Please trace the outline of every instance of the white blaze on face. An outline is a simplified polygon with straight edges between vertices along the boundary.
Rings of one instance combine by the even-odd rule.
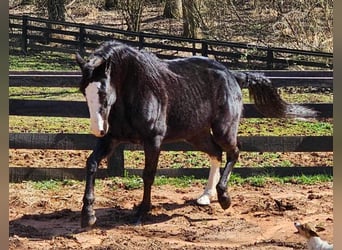
[[[98,90],[99,90],[101,86],[101,82],[92,82],[86,87],[85,92],[86,98],[89,110],[90,116],[90,125],[91,131],[94,135],[98,137],[102,137],[107,131],[106,130],[107,126],[105,126],[105,121],[100,113],[101,104],[99,100]]]

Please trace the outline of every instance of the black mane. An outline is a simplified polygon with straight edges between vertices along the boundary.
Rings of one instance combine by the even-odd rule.
[[[137,74],[139,81],[151,86],[151,88],[158,96],[163,95],[163,90],[164,86],[163,81],[167,81],[171,80],[175,81],[180,77],[170,70],[164,60],[162,60],[153,54],[143,50],[139,50],[117,41],[106,41],[99,46],[89,58],[88,61],[83,70],[87,79],[91,79],[102,73],[105,68],[110,67],[114,68],[114,70],[122,70],[125,64],[127,68],[127,74]],[[101,63],[97,62],[101,61]],[[99,70],[95,69],[99,68]]]

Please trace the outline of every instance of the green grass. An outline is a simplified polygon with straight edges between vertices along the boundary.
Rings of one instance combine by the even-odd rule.
[[[19,116],[9,116],[9,132],[12,133],[21,133],[19,132],[26,133],[69,133],[86,134],[90,133],[90,128],[89,130],[90,123],[88,118],[79,118],[57,117],[41,117]]]
[[[47,70],[55,71],[76,70],[80,70],[75,60],[75,56],[62,53],[44,51],[36,52],[37,53],[30,52],[26,56],[19,52],[15,51],[10,51],[9,60],[9,70],[27,71],[38,70],[42,70],[49,71]]]
[[[248,185],[256,187],[265,187],[274,183],[281,184],[289,183],[295,185],[299,184],[310,185],[333,181],[333,177],[328,175],[314,175],[310,176],[306,175],[289,177],[280,177],[267,175],[263,175],[243,178],[237,174],[232,173],[229,183],[230,186],[239,185]],[[106,188],[115,190],[120,189],[130,190],[141,189],[143,188],[143,181],[141,177],[133,175],[127,175],[124,177],[111,177],[104,180],[96,179],[96,189],[99,190]],[[192,176],[175,178],[162,176],[156,176],[155,181],[153,185],[156,186],[170,185],[176,188],[187,188],[196,185],[205,185],[208,179],[197,179]],[[57,180],[47,180],[45,181],[29,181],[28,183],[36,190],[48,190],[57,191],[66,187],[75,187],[79,188],[84,187],[85,181],[65,180],[61,181]]]
[[[281,136],[291,135],[295,136],[306,135],[306,136],[311,135],[319,136],[320,135],[332,135],[333,131],[333,126],[332,119],[328,119],[325,121],[318,121],[313,119],[306,121],[301,120],[291,119],[259,118],[242,118],[239,127],[239,136],[246,136],[251,135],[270,136],[272,135]]]
[[[333,93],[300,93],[302,92],[295,93],[291,93],[283,88],[278,88],[278,92],[285,101],[291,103],[332,103],[333,101]],[[252,103],[254,102],[250,100],[249,94],[247,89],[243,89],[242,91],[243,95],[243,102],[246,103]]]
[[[9,97],[12,99],[17,99],[40,100],[44,99],[53,100],[64,100],[85,101],[84,96],[79,92],[78,88],[68,87],[63,88],[53,87],[9,87]],[[315,93],[300,93],[290,94],[285,92],[281,97],[288,102],[293,103],[333,103],[333,94]],[[248,96],[247,90],[244,89],[244,103],[251,103]]]
[[[80,92],[78,88],[64,87],[66,88],[50,87],[10,87],[9,90],[9,98],[14,99],[37,100],[62,100],[85,101],[84,97]]]
[[[239,128],[239,136],[286,136],[290,135],[295,136],[307,136],[311,135],[315,136],[326,135],[333,135],[333,125],[331,120],[323,121],[308,121],[277,119],[266,118],[262,119],[252,118],[248,119],[242,119]],[[77,118],[55,117],[41,117],[19,116],[9,116],[9,132],[15,133],[22,132],[61,133],[59,132],[68,133],[89,133],[89,118]],[[176,152],[174,156],[175,157],[179,156]],[[175,158],[175,164],[177,164],[177,159]],[[191,156],[191,152],[186,153]]]
[[[237,174],[232,173],[231,177],[229,181],[230,185],[242,185],[246,184],[257,187],[264,187],[267,185],[274,183],[284,184],[287,183],[296,184],[313,185],[319,183],[325,182],[329,182],[333,181],[333,176],[321,174],[317,175],[311,175],[313,176],[306,175],[286,177],[281,177],[266,175],[261,175],[244,178],[243,178]]]
[[[49,180],[45,181],[41,181],[33,182],[32,180],[32,185],[34,189],[39,190],[55,190],[59,189],[62,183],[61,181],[53,180]]]
[[[256,152],[241,152],[240,155],[240,160],[236,163],[236,167],[241,167],[241,165],[245,166],[247,164],[242,162],[248,161],[248,166],[251,167],[270,167],[274,166],[281,167],[289,167],[293,166],[293,163],[289,160],[285,160],[281,158],[281,154],[276,152],[262,152],[264,153]]]
[[[192,176],[187,176],[175,178],[171,177],[160,176],[156,176],[155,179],[153,186],[157,186],[170,185],[176,187],[176,188],[189,187],[194,184],[196,183],[196,184],[200,183],[205,184],[207,180],[203,179],[197,179]],[[143,181],[141,177],[140,176],[132,175],[127,175],[124,177],[114,177],[107,179],[111,181],[110,188],[115,189],[123,188],[124,189],[128,190],[141,189],[143,186]]]

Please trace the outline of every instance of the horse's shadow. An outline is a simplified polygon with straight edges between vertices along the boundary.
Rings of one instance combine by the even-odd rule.
[[[88,228],[84,229],[80,227],[81,215],[81,211],[73,211],[69,209],[63,209],[50,213],[26,214],[17,219],[9,221],[9,235],[23,237],[41,239],[51,239],[55,237],[71,237],[76,234],[91,230]],[[117,207],[95,209],[97,221],[92,228],[98,228],[104,230],[106,230],[122,226],[138,226],[136,223],[136,208],[132,209]],[[156,224],[165,222],[173,218],[183,216],[188,220],[192,220],[190,218],[183,214],[176,213],[176,210],[190,206],[197,207],[195,200],[187,200],[183,204],[175,203],[162,203],[152,209],[152,212],[147,215],[143,220],[142,225]],[[175,213],[167,214],[168,211],[175,211]]]

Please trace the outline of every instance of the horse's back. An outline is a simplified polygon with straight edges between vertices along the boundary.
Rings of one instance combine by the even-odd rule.
[[[213,60],[203,57],[192,57],[184,59],[178,59],[166,61],[170,70],[179,76],[177,80],[166,82],[166,89],[168,93],[169,104],[167,121],[168,125],[169,134],[185,134],[190,135],[196,131],[208,130],[209,131],[214,120],[220,115],[227,113],[227,115],[235,115],[228,112],[241,112],[240,108],[241,90],[236,80],[225,67],[225,66]],[[228,107],[235,106],[232,110]]]

